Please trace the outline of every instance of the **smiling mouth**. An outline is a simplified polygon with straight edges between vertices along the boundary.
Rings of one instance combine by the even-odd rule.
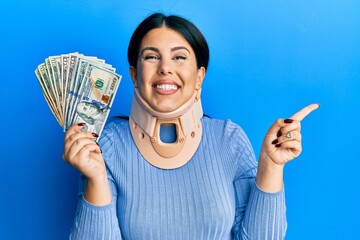
[[[172,84],[155,84],[152,86],[156,89],[167,91],[171,91],[179,89],[179,86]]]

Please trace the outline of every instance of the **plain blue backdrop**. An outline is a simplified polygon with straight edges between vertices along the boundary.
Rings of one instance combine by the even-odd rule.
[[[1,114],[0,209],[0,239],[67,239],[75,213],[78,184],[78,173],[61,160],[64,134],[46,104],[33,70],[47,57],[75,51],[105,59],[116,67],[123,78],[110,115],[129,114],[132,90],[126,57],[127,45],[132,32],[140,21],[154,11],[181,15],[193,21],[202,31],[209,43],[211,54],[210,65],[204,82],[202,99],[205,113],[217,118],[229,118],[243,127],[252,141],[255,152],[258,156],[264,134],[275,119],[288,117],[309,103],[321,103],[321,107],[306,118],[302,123],[303,152],[300,157],[287,165],[285,169],[285,179],[288,225],[287,239],[360,239],[359,149],[360,85],[360,0],[305,0],[299,1],[277,0],[270,1],[250,0],[195,1],[191,0],[167,1],[112,0],[96,1],[15,0],[2,3],[0,9],[1,96],[2,108]]]

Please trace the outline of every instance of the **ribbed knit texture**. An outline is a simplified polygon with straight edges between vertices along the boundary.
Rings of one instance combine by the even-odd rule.
[[[255,183],[257,163],[250,142],[241,128],[230,121],[217,120],[204,117],[202,121],[203,127],[203,134],[201,142],[195,154],[187,164],[177,169],[169,170],[160,169],[151,165],[143,158],[133,142],[127,120],[117,120],[108,124],[104,130],[100,142],[108,172],[110,186],[113,196],[111,204],[103,207],[94,206],[84,200],[82,192],[87,180],[82,177],[78,208],[70,239],[148,239],[187,239],[191,240],[214,239],[257,239],[261,240],[272,239],[283,239],[286,231],[285,203],[284,190],[277,193],[267,193],[260,190]]]

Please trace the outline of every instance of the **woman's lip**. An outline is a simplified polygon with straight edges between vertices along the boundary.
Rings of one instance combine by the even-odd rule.
[[[173,94],[178,91],[178,90],[180,87],[176,82],[167,80],[158,80],[160,81],[156,81],[153,85],[153,89],[159,94],[165,95],[169,95]]]
[[[161,85],[166,84],[171,85],[175,85],[179,88],[180,87],[176,82],[171,80],[166,80],[163,79],[159,80],[153,83],[155,84],[152,85]]]

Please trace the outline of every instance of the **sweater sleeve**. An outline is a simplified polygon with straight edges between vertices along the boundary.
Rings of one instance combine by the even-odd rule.
[[[283,188],[280,192],[274,193],[268,193],[261,190],[256,184],[255,179],[256,177],[257,163],[251,144],[244,131],[234,123],[228,122],[229,137],[229,144],[237,159],[237,172],[233,183],[235,191],[235,218],[232,233],[234,239],[243,240],[269,240],[284,239],[287,227],[285,210],[285,196]]]
[[[84,197],[84,190],[87,182],[86,177],[82,176],[80,182],[80,190],[76,215],[69,239],[74,240],[89,240],[93,239],[100,240],[117,240],[122,239],[117,216],[116,204],[117,200],[117,189],[109,167],[108,162],[111,166],[112,158],[112,144],[110,140],[112,133],[109,131],[104,130],[102,137],[99,143],[102,149],[107,169],[108,178],[113,201],[109,204],[104,206],[95,206],[88,202]]]

